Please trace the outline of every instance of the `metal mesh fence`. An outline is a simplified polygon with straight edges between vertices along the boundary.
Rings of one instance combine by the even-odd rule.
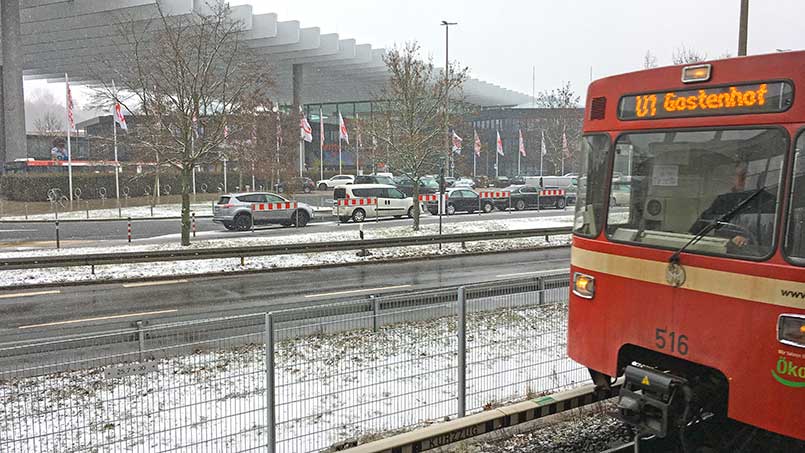
[[[95,335],[0,347],[0,452],[68,452],[250,451],[311,452],[339,448],[397,430],[406,429],[529,396],[556,391],[586,379],[582,368],[568,359],[565,352],[567,287],[568,275],[538,276],[527,282],[497,282],[465,288],[464,316],[458,316],[461,303],[456,291],[441,291],[373,298],[274,313],[135,328]]]

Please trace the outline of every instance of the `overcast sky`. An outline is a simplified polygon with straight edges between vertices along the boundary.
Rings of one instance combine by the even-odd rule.
[[[640,69],[647,49],[657,56],[660,65],[670,64],[673,51],[683,45],[706,53],[711,58],[736,54],[740,0],[500,0],[496,1],[466,0],[230,0],[231,5],[252,4],[255,13],[276,12],[281,20],[300,20],[302,27],[320,27],[322,33],[339,33],[342,38],[353,38],[376,47],[388,47],[416,39],[440,66],[444,60],[444,28],[438,24],[444,19],[459,24],[450,29],[450,56],[469,68],[474,77],[531,95],[532,89],[532,67],[536,67],[536,92],[552,89],[568,81],[584,101],[591,70],[594,78]],[[805,0],[750,0],[748,54],[770,53],[780,49],[805,49],[805,31],[801,22],[805,16]],[[63,85],[51,85],[53,91],[63,98]],[[26,83],[26,92],[44,85],[40,83]]]

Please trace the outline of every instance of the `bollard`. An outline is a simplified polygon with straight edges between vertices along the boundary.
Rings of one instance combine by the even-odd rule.
[[[28,220],[28,204],[26,203],[24,204],[25,212],[25,220]]]
[[[131,239],[132,235],[131,234],[132,230],[131,225],[131,219],[129,216],[127,219],[127,235],[128,243],[131,243]]]
[[[56,246],[57,247],[55,248],[60,249],[60,231],[59,222],[57,219],[55,222]]]
[[[150,216],[153,217],[154,215],[153,211],[154,207],[152,204],[150,207]]]
[[[196,223],[195,212],[194,212],[192,213],[191,214],[191,221],[192,231],[192,235],[195,239],[196,235]]]
[[[86,201],[86,218],[89,219],[89,201]]]

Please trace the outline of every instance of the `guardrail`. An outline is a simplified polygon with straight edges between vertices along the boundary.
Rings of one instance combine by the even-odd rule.
[[[512,239],[543,236],[547,238],[551,236],[571,234],[571,227],[478,232],[420,236],[313,243],[300,243],[276,245],[240,247],[136,252],[100,253],[83,255],[7,258],[0,260],[0,270],[13,270],[39,268],[91,266],[103,265],[229,258],[240,258],[242,263],[246,257],[357,250],[429,245],[434,244],[475,242],[479,241]]]

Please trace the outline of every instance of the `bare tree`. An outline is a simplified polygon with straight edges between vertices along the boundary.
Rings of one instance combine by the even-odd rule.
[[[63,132],[64,130],[61,117],[52,111],[46,111],[34,120],[34,129],[38,134],[45,135],[51,135]]]
[[[702,62],[707,59],[707,55],[705,52],[701,52],[694,49],[687,48],[683,43],[681,46],[673,51],[672,58],[673,65],[690,64]]]
[[[644,56],[643,64],[643,68],[645,69],[649,69],[658,67],[658,63],[657,58],[656,56],[652,54],[650,50],[647,50]]]
[[[555,173],[560,173],[565,163],[569,169],[574,161],[576,145],[580,137],[582,117],[579,113],[580,103],[580,98],[572,89],[569,82],[556,89],[539,93],[536,99],[537,108],[552,109],[541,122],[540,128],[544,131],[546,144],[546,158],[552,165]],[[567,150],[564,149],[564,137],[567,141]]]
[[[390,76],[386,86],[376,98],[379,111],[375,112],[371,121],[367,123],[368,132],[378,143],[378,155],[397,172],[413,180],[414,220],[413,230],[419,230],[419,184],[425,174],[434,170],[440,162],[440,157],[445,156],[445,114],[444,105],[448,93],[454,108],[459,108],[463,103],[453,101],[462,99],[462,86],[467,76],[467,69],[450,65],[447,78],[435,68],[431,59],[425,61],[419,57],[420,45],[415,42],[390,50],[383,58]]]
[[[209,13],[198,13],[188,16],[170,16],[160,9],[158,18],[147,23],[125,20],[120,23],[121,58],[106,63],[105,67],[116,69],[114,79],[121,91],[114,90],[110,83],[101,90],[109,100],[117,100],[129,111],[138,110],[143,116],[140,126],[132,130],[129,140],[137,142],[136,148],[156,159],[157,166],[173,168],[179,171],[181,178],[182,214],[181,244],[190,244],[190,196],[193,167],[219,160],[227,128],[231,134],[244,127],[244,117],[251,125],[254,115],[272,109],[265,92],[271,81],[264,62],[241,41],[242,24],[232,20],[228,5],[219,2],[208,5]]]

